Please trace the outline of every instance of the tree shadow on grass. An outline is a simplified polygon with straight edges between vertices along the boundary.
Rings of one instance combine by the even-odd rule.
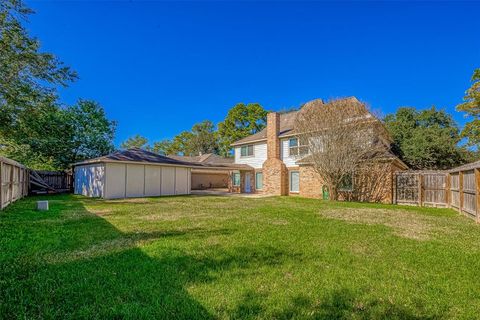
[[[14,204],[10,211],[0,216],[0,226],[5,232],[0,240],[4,250],[0,255],[0,318],[115,318],[206,319],[214,318],[212,314],[186,290],[189,285],[214,281],[222,272],[235,268],[254,269],[258,266],[283,264],[284,259],[299,258],[271,247],[259,248],[237,247],[227,251],[219,249],[212,252],[189,254],[180,248],[161,246],[152,255],[147,255],[138,245],[146,242],[178,237],[192,238],[232,234],[232,230],[195,228],[183,230],[161,230],[148,233],[122,233],[107,221],[85,210],[81,201],[72,197],[57,197],[49,213],[40,213],[32,210],[35,198]],[[72,220],[64,213],[68,210],[78,217]]]
[[[381,319],[424,320],[443,319],[444,317],[438,314],[433,314],[424,310],[420,306],[414,309],[383,300],[374,299],[364,302],[354,294],[351,290],[345,289],[341,289],[330,292],[323,296],[319,303],[315,303],[306,296],[298,296],[292,299],[288,307],[281,311],[276,313],[273,317],[277,319],[284,319],[301,318],[321,320],[331,320],[335,319],[339,320],[356,319]]]

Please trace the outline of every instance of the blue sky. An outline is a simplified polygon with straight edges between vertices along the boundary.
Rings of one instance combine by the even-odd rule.
[[[311,99],[356,96],[384,114],[393,112],[400,106],[428,107],[435,105],[452,113],[461,126],[464,122],[463,116],[455,111],[455,105],[461,101],[474,69],[480,67],[480,2],[251,2],[68,1],[26,1],[36,12],[28,23],[28,30],[41,40],[43,49],[54,53],[79,73],[81,79],[61,91],[62,102],[73,103],[79,98],[93,99],[101,103],[110,118],[118,121],[116,144],[135,134],[144,135],[152,141],[169,138],[203,120],[221,121],[232,106],[239,102],[258,102],[269,110],[280,110],[298,106]]]

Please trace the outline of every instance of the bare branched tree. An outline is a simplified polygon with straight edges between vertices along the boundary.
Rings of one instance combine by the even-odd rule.
[[[349,189],[349,196],[363,197],[353,191],[355,179],[354,175],[365,171],[366,165],[371,164],[385,156],[388,146],[388,142],[382,138],[386,132],[381,122],[369,112],[365,104],[354,98],[332,100],[326,103],[317,100],[305,105],[299,112],[296,118],[294,129],[298,137],[299,149],[299,157],[301,153],[301,147],[308,148],[308,155],[305,148],[303,152],[305,156],[299,163],[309,164],[320,176],[329,189],[330,199],[337,200],[340,192],[345,189]]]

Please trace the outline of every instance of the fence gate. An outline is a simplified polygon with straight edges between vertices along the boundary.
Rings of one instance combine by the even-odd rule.
[[[406,204],[424,206],[428,206],[443,207],[447,206],[447,177],[446,173],[440,172],[425,172],[400,172],[395,174],[395,201],[399,204]]]
[[[396,198],[395,199],[396,203],[401,204],[419,205],[419,174],[411,172],[400,172],[395,175]]]

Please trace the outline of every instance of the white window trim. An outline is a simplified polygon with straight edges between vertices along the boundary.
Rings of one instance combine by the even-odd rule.
[[[233,172],[232,177],[232,185],[235,187],[240,187],[241,185],[241,176],[240,172]],[[234,178],[237,173],[239,176],[239,182],[238,186],[236,183],[235,185],[235,178]]]
[[[293,170],[289,171],[289,192],[292,193],[299,193],[300,185],[300,174],[299,170]],[[294,172],[298,173],[298,190],[294,191],[292,189],[292,179],[291,177]]]
[[[255,189],[258,190],[263,190],[263,173],[262,171],[258,171],[256,172],[255,173]],[[261,188],[257,188],[257,174],[261,174],[262,176],[262,186]]]
[[[292,137],[288,139],[288,156],[291,157],[297,158],[306,156],[310,154],[310,149],[308,144],[306,145],[300,145],[300,141],[301,139],[297,137]],[[290,141],[294,139],[297,140],[297,146],[293,147],[290,146]],[[300,148],[304,148],[302,147],[307,147],[307,153],[305,154],[300,154]],[[294,148],[297,150],[297,154],[292,154],[290,150]]]
[[[240,152],[240,158],[251,158],[255,157],[255,145],[253,144],[246,144],[248,145],[243,145],[239,147],[240,149],[239,154]],[[243,147],[247,148],[247,154],[248,152],[248,147],[251,146],[252,146],[252,155],[248,155],[248,154],[244,156],[242,154],[242,149]]]

